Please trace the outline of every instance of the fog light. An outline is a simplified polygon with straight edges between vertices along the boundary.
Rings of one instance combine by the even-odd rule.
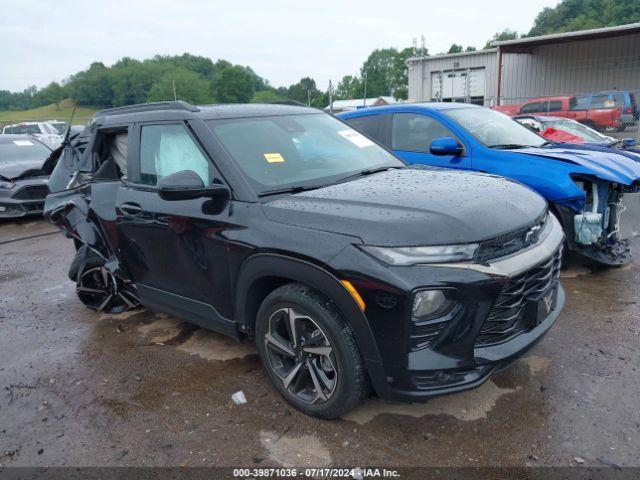
[[[422,320],[433,317],[440,313],[444,314],[449,309],[450,304],[442,290],[425,290],[415,293],[412,310],[412,314],[415,319]]]

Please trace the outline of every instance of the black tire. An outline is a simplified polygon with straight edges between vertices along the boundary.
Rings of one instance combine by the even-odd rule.
[[[129,282],[113,274],[105,268],[105,260],[95,252],[83,245],[78,250],[71,264],[69,271],[69,278],[76,282],[76,293],[81,302],[90,309],[106,313],[121,313],[128,310],[139,308],[140,304],[137,297],[135,286]]]
[[[326,419],[336,419],[359,404],[368,396],[370,389],[364,364],[352,330],[332,303],[317,292],[301,284],[291,283],[278,288],[266,296],[259,309],[256,321],[256,342],[260,358],[274,386],[288,402],[303,413]],[[298,340],[296,346],[285,337],[291,332],[290,322],[293,317]],[[276,343],[291,350],[285,354]],[[293,378],[285,388],[285,383],[292,373]],[[309,352],[323,352],[316,355]]]

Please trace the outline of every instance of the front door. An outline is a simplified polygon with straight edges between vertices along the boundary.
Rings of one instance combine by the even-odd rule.
[[[421,164],[439,166],[448,168],[471,169],[471,160],[466,154],[442,156],[430,154],[430,145],[433,140],[443,137],[451,137],[458,139],[450,130],[438,120],[430,116],[417,113],[396,113],[392,115],[391,136],[391,147],[396,155],[411,164]]]
[[[231,294],[229,284],[229,266],[225,230],[231,228],[228,205],[221,210],[211,206],[212,199],[203,198],[171,201],[161,199],[156,190],[158,180],[178,171],[191,170],[197,173],[206,185],[220,181],[221,176],[186,124],[182,123],[138,124],[133,131],[137,141],[131,145],[135,150],[130,157],[131,163],[128,180],[119,188],[116,201],[117,223],[121,240],[120,255],[136,284],[142,304],[158,310],[182,316],[205,327],[231,334],[235,332],[232,316]]]

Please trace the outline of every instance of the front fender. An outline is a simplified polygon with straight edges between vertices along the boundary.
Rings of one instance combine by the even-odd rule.
[[[261,279],[276,278],[304,284],[316,290],[333,301],[354,333],[361,353],[365,361],[370,378],[376,391],[387,386],[386,377],[382,367],[381,358],[372,331],[366,318],[351,295],[340,282],[338,278],[324,268],[306,261],[279,254],[261,253],[251,257],[242,264],[237,283],[234,316],[241,331],[253,331],[255,319],[255,312],[258,308],[252,308],[252,301],[251,296]]]

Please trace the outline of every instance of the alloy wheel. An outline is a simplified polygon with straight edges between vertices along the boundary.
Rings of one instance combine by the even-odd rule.
[[[139,302],[133,286],[127,282],[117,277],[103,266],[97,266],[88,269],[82,273],[77,283],[76,290],[78,296],[85,305],[99,312],[119,313],[139,306]]]
[[[293,308],[280,308],[269,317],[268,326],[264,339],[269,366],[281,381],[284,389],[299,400],[306,403],[315,404],[326,402],[330,399],[336,390],[338,375],[334,353],[328,338],[316,322],[309,316],[298,312]]]

